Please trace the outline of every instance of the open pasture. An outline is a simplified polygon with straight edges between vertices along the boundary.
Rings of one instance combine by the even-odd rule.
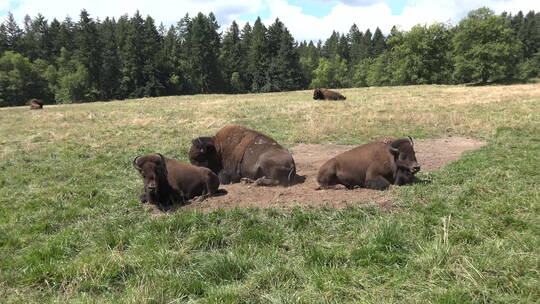
[[[28,107],[0,108],[0,298],[7,303],[81,302],[140,303],[460,303],[532,303],[540,301],[540,177],[540,84],[502,86],[418,86],[351,89],[340,90],[348,99],[344,101],[313,101],[311,91],[262,94],[181,96],[66,105],[45,106],[43,110],[30,111]],[[258,208],[256,201],[239,208],[198,208],[181,208],[174,213],[158,216],[138,202],[143,182],[130,163],[135,156],[155,152],[186,162],[192,137],[215,134],[222,126],[234,123],[244,125],[268,134],[288,148],[318,153],[312,144],[357,145],[385,136],[411,136],[420,142],[438,143],[437,138],[467,138],[487,143],[478,150],[466,152],[462,158],[439,169],[418,173],[421,183],[391,189],[354,202],[354,191],[339,190],[353,199],[340,209],[328,204],[308,208],[285,202],[289,207]]]

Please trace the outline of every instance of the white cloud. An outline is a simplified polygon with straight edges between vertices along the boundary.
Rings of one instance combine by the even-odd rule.
[[[47,18],[51,20],[55,18],[62,20],[69,15],[72,19],[77,20],[79,16],[81,9],[85,9],[90,13],[91,17],[103,19],[108,16],[117,18],[122,15],[127,14],[132,15],[138,10],[142,16],[151,15],[158,23],[172,24],[178,21],[187,13],[193,16],[200,12],[207,14],[213,12],[216,16],[220,24],[228,24],[241,15],[248,14],[255,14],[261,10],[263,6],[263,0],[179,0],[154,0],[150,1],[138,0],[127,1],[95,0],[91,1],[73,0],[21,0],[16,8],[12,10],[16,20],[21,21],[25,15],[36,16],[39,12]],[[6,0],[0,0],[0,9]]]
[[[353,1],[342,1],[334,6],[330,13],[326,16],[319,18],[302,13],[301,7],[289,5],[286,0],[268,0],[271,13],[269,18],[263,21],[267,25],[272,24],[277,16],[286,25],[296,39],[301,40],[315,40],[328,38],[334,30],[344,33],[348,32],[353,23],[356,23],[360,30],[364,31],[369,27],[373,33],[378,26],[384,33],[388,33],[394,24],[404,31],[417,24],[430,24],[438,22],[457,24],[470,10],[485,6],[490,7],[498,14],[504,11],[515,13],[521,10],[525,12],[531,10],[540,11],[540,1],[514,0],[496,0],[492,1],[480,0],[459,0],[455,1],[437,0],[413,0],[409,1],[399,16],[392,15],[392,10],[386,1],[371,1],[367,0]],[[345,4],[354,2],[366,4],[363,6],[354,6]]]
[[[506,11],[514,13],[520,10],[526,12],[530,10],[540,11],[540,0],[457,0],[453,1],[441,0],[409,0],[399,16],[392,15],[388,0],[333,0],[334,6],[328,15],[320,18],[303,13],[301,7],[291,5],[285,0],[160,0],[146,1],[140,0],[126,1],[96,0],[92,1],[72,0],[22,0],[18,1],[0,0],[0,8],[5,10],[10,7],[9,2],[20,4],[12,11],[19,22],[27,14],[34,16],[41,12],[48,20],[55,18],[62,20],[68,15],[76,21],[82,8],[86,8],[92,17],[102,19],[107,16],[117,18],[126,13],[131,15],[138,9],[143,16],[150,15],[159,23],[174,24],[187,13],[192,16],[199,12],[215,14],[222,28],[228,27],[233,20],[238,20],[240,25],[247,21],[253,24],[254,20],[240,20],[240,16],[270,15],[263,21],[268,27],[277,17],[287,26],[295,38],[301,40],[315,40],[328,38],[334,29],[345,34],[355,22],[362,32],[369,28],[374,31],[377,26],[387,34],[394,24],[406,31],[416,24],[430,24],[436,22],[450,22],[455,24],[471,10],[484,6],[489,7],[499,13]],[[312,0],[319,3],[323,0]]]

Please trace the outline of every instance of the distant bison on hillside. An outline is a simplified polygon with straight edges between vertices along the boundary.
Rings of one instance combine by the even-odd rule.
[[[338,92],[322,88],[317,88],[316,90],[315,88],[313,95],[313,99],[318,100],[344,100],[347,98]]]
[[[414,175],[420,170],[420,166],[417,161],[411,138],[394,139],[390,137],[382,140],[378,140],[352,149],[334,157],[320,167],[317,179],[321,189],[340,184],[344,185],[348,188],[361,187],[382,190],[388,188],[390,184],[401,185],[409,183],[413,180]]]
[[[34,110],[37,109],[42,109],[44,104],[42,100],[38,99],[33,99],[29,101],[30,109]]]
[[[148,202],[156,205],[161,209],[170,206],[175,203],[182,202],[198,196],[206,197],[217,193],[220,184],[217,176],[210,169],[194,166],[189,164],[181,163],[173,159],[165,157],[159,153],[155,153],[144,156],[137,156],[133,161],[133,167],[139,171],[143,178],[144,186],[144,192],[140,199],[143,203]]]
[[[217,174],[221,183],[226,184],[238,182],[242,180],[255,181],[255,185],[273,186],[278,185],[290,185],[296,175],[295,163],[290,152],[269,136],[242,126],[230,125],[222,128],[215,136],[207,137],[199,137],[192,140],[192,146],[189,152],[190,163],[208,168]]]

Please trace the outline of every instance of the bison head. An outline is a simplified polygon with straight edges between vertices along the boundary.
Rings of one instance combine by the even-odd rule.
[[[222,168],[221,162],[212,137],[199,137],[192,140],[192,146],[189,151],[189,155],[190,163],[194,165],[208,168],[217,174]]]
[[[156,153],[154,154],[150,154],[142,157],[138,155],[133,161],[133,167],[139,171],[143,178],[144,184],[144,189],[146,193],[152,196],[156,195],[161,189],[167,185],[167,170],[166,166],[165,159],[162,154]]]
[[[389,150],[394,155],[396,163],[399,169],[407,170],[413,174],[417,173],[420,169],[420,165],[417,161],[415,154],[414,147],[414,143],[411,137],[407,138],[398,139],[390,143]]]
[[[313,95],[313,99],[315,100],[320,99],[320,100],[324,99],[324,95],[321,89],[315,89]]]

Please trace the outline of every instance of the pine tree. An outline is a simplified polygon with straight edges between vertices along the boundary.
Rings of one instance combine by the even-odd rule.
[[[55,18],[51,22],[49,27],[48,36],[48,40],[50,44],[50,47],[48,57],[48,61],[52,63],[60,54],[60,50],[62,46],[60,38],[61,38],[61,23]]]
[[[249,58],[248,56],[252,41],[253,30],[250,24],[246,23],[242,29],[240,40],[241,38],[240,45],[240,52],[243,59],[240,63],[240,71],[243,71],[239,75],[239,81],[246,90],[250,90],[253,80],[249,71]]]
[[[77,61],[81,63],[87,70],[90,78],[90,82],[93,89],[96,90],[101,82],[100,77],[100,69],[102,65],[101,50],[101,46],[96,23],[90,16],[88,12],[83,9],[80,14],[80,19],[76,26],[76,30],[75,39],[77,48],[74,53]]]
[[[362,33],[355,24],[352,25],[350,29],[347,37],[350,45],[350,66],[354,66],[358,64],[362,58],[362,48],[361,50],[362,44],[363,35]]]
[[[114,19],[109,19],[108,17],[98,26],[101,47],[102,45],[102,58],[100,70],[101,71],[99,89],[101,98],[108,100],[109,99],[117,99],[122,97],[119,90],[121,75],[121,62],[119,52],[119,47],[117,42],[116,23]]]
[[[325,42],[323,47],[322,48],[322,53],[324,57],[329,59],[335,57],[335,55],[339,55],[338,50],[338,46],[340,38],[339,32],[333,31],[331,35]]]
[[[278,19],[269,29],[269,32],[273,32],[268,36],[280,37],[277,53],[270,57],[269,66],[266,75],[266,83],[263,91],[267,92],[278,91],[286,91],[300,88],[302,82],[299,63],[299,56],[296,50],[294,39],[290,33]],[[278,27],[282,32],[278,34]]]
[[[23,33],[22,29],[18,25],[14,18],[13,13],[9,12],[5,22],[3,23],[5,27],[6,43],[7,49],[15,52],[22,53],[21,46],[21,40]]]
[[[266,27],[262,23],[260,17],[258,17],[253,27],[251,42],[249,51],[248,52],[248,71],[252,79],[251,90],[253,92],[262,92],[266,83],[266,72],[269,64],[268,43],[266,33]]]
[[[143,50],[143,41],[144,21],[139,12],[137,10],[133,17],[131,17],[124,27],[118,28],[122,30],[121,34],[123,42],[122,47],[122,58],[123,62],[121,88],[123,94],[127,97],[135,98],[144,96],[144,85],[143,69],[144,65]]]
[[[196,17],[192,19],[188,32],[186,43],[189,50],[187,63],[188,67],[186,71],[191,86],[196,93],[209,93],[220,92],[222,87],[221,75],[218,69],[218,61],[220,42],[220,38],[218,32],[218,25],[214,15],[211,12],[208,17],[204,16],[201,12]]]
[[[61,48],[65,48],[68,51],[74,51],[76,43],[75,38],[76,25],[75,25],[70,17],[66,17],[62,23],[61,24],[59,36],[59,43],[60,49],[57,49],[59,53]]]
[[[360,45],[360,52],[359,50],[360,55],[360,59],[364,59],[370,57],[372,57],[372,34],[370,30],[371,29],[367,29],[363,37],[362,41]]]
[[[171,66],[172,67],[169,82],[174,91],[178,93],[194,93],[194,89],[192,88],[188,78],[189,76],[189,57],[190,51],[187,43],[189,31],[191,27],[191,19],[187,13],[177,24],[174,30],[174,44],[171,50],[172,51]]]
[[[237,24],[234,20],[231,25],[224,35],[219,59],[223,77],[226,83],[225,90],[228,92],[236,93],[245,91],[245,87],[240,78],[240,76],[246,72],[241,70],[243,61],[245,60],[244,54],[242,54],[242,50],[240,36],[240,31]],[[233,79],[233,74],[235,75]]]
[[[143,92],[143,96],[159,96],[163,94],[165,89],[165,82],[169,76],[164,73],[164,62],[161,60],[163,57],[162,39],[156,27],[153,19],[148,15],[145,21],[142,36],[143,34],[143,39],[142,44],[143,48],[142,53],[144,65],[143,70],[143,81],[144,85]]]
[[[42,57],[41,47],[43,39],[43,35],[47,30],[48,25],[44,17],[40,13],[33,21],[28,14],[24,19],[24,34],[22,37],[21,42],[23,55],[27,57],[32,61]]]
[[[372,40],[372,56],[376,57],[380,55],[386,48],[386,43],[384,35],[383,35],[381,30],[377,27],[374,33]]]
[[[282,37],[284,30],[284,25],[277,17],[273,24],[269,26],[266,33],[267,41],[267,47],[268,45],[267,51],[269,58],[274,58],[278,53],[282,39]]]
[[[341,58],[347,62],[351,61],[350,60],[350,49],[349,42],[346,36],[342,34],[339,39],[337,47],[337,53]]]
[[[175,27],[171,25],[163,38],[163,65],[167,75],[169,77],[165,83],[166,85],[166,94],[171,95],[178,94],[181,90],[181,88],[176,86],[178,85],[176,77],[174,73],[175,69],[175,50],[177,42],[178,37],[177,36]]]
[[[6,26],[2,23],[0,25],[0,57],[6,50],[10,49],[8,47],[8,38]]]

